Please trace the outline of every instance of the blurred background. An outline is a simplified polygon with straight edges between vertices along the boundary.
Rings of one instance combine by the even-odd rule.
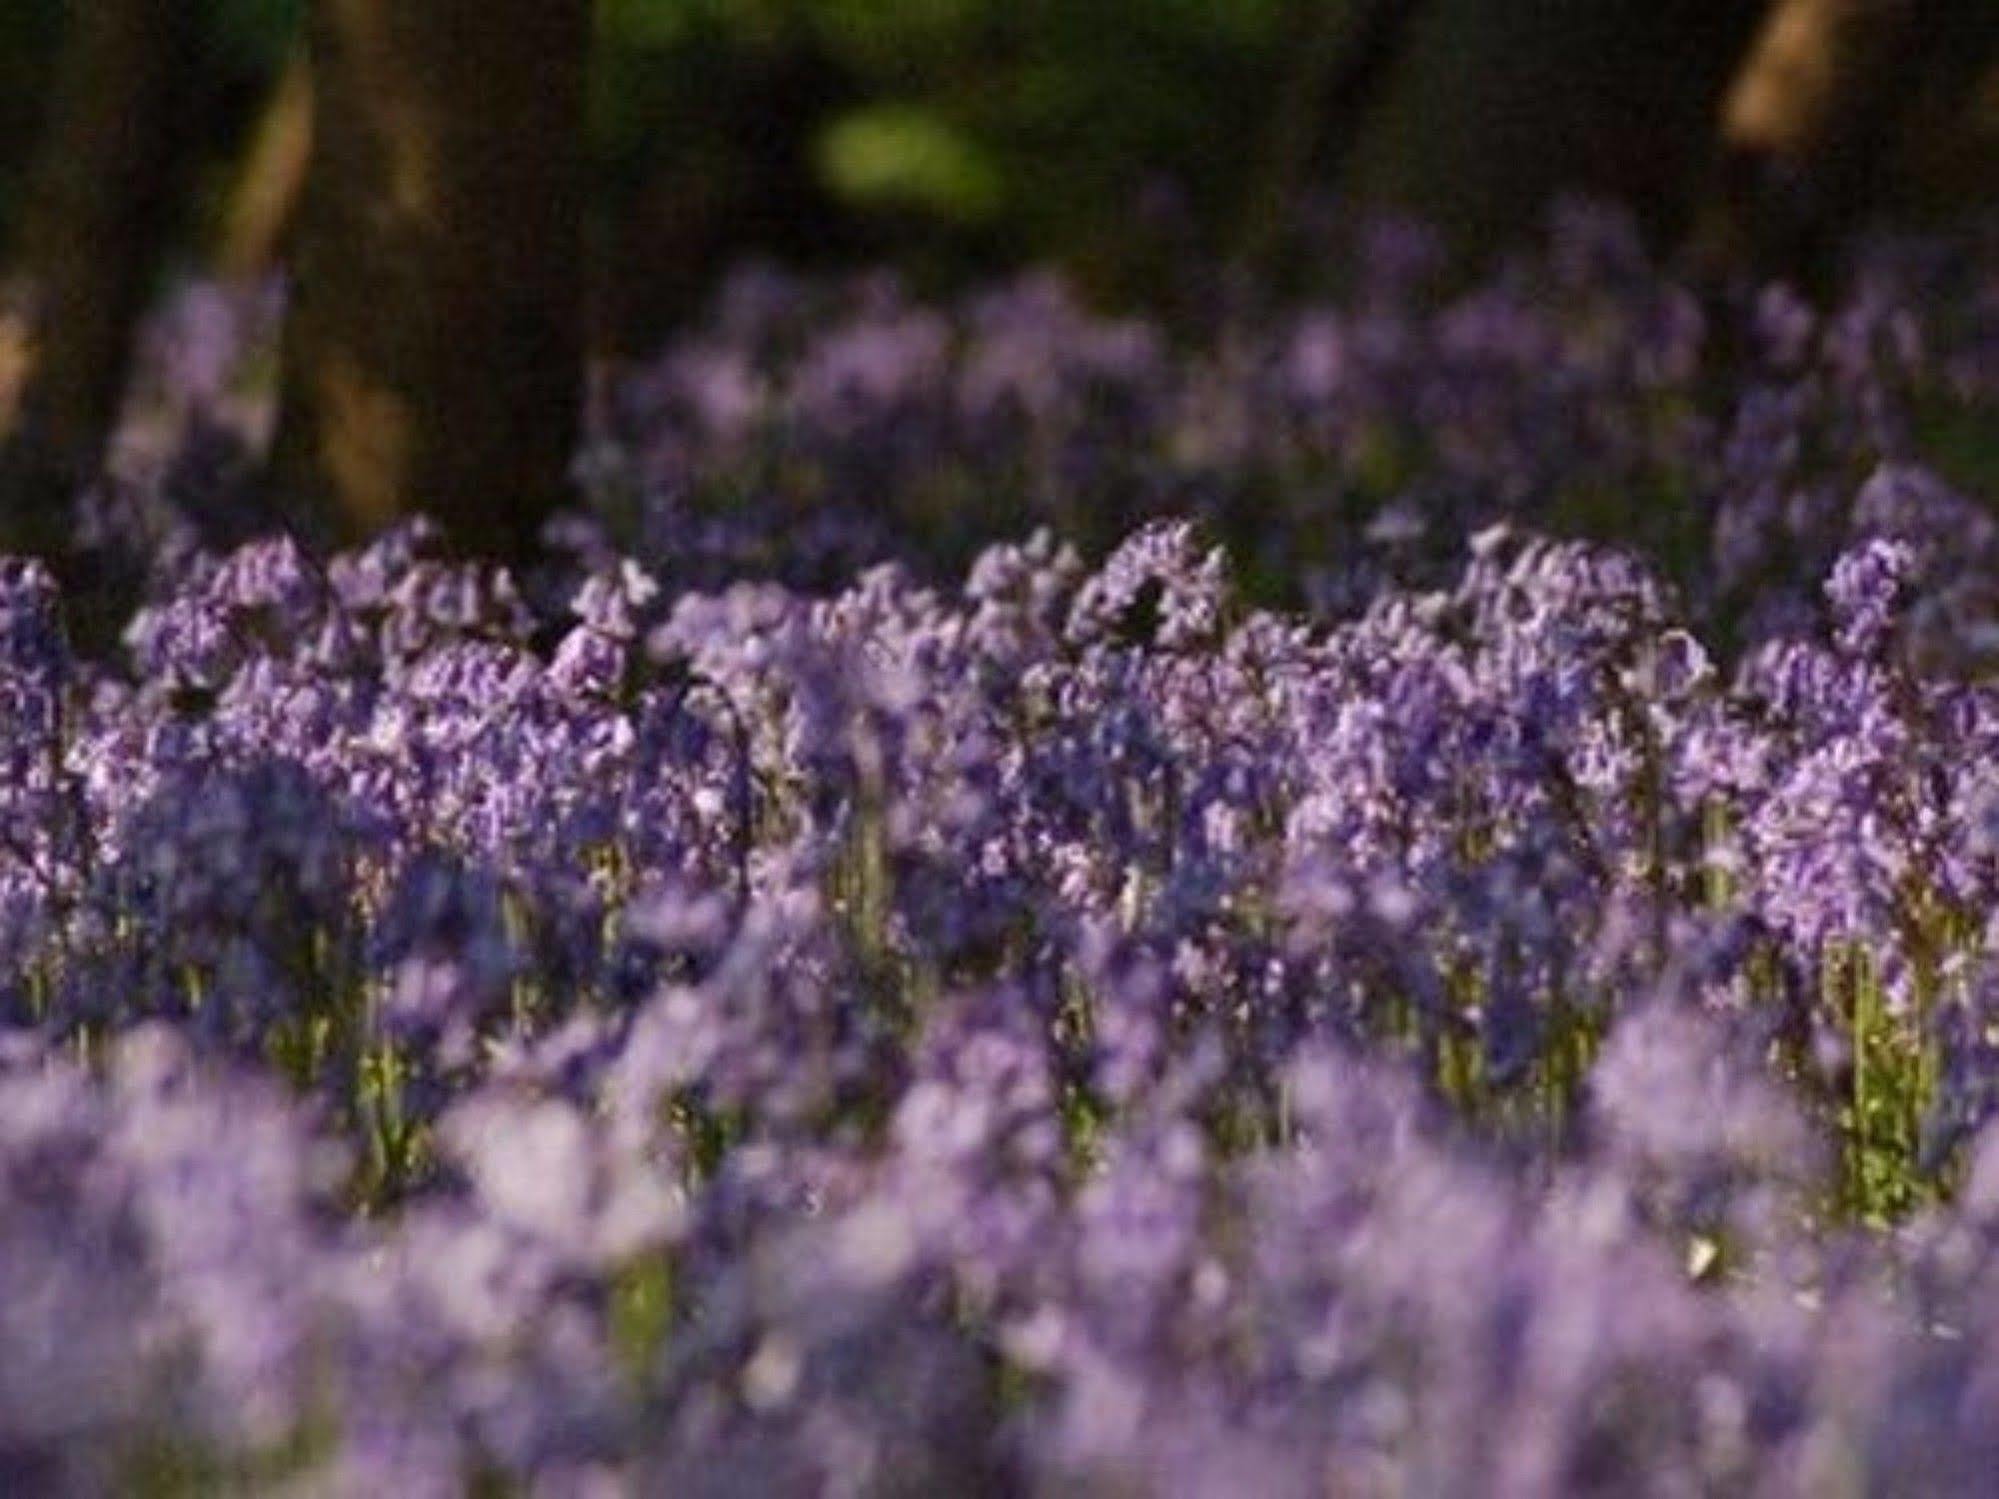
[[[1191,253],[1222,258],[1275,251],[1283,230],[1335,200],[1395,205],[1434,223],[1460,251],[1484,250],[1536,227],[1551,195],[1576,191],[1626,201],[1660,243],[1680,239],[1713,184],[1718,115],[1770,6],[1747,0],[757,0],[596,0],[587,121],[599,343],[649,351],[732,262],[755,253],[802,265],[893,260],[923,279],[950,281],[1031,259],[1063,261],[1100,297],[1145,301]],[[254,268],[278,252],[308,141],[299,67],[304,0],[179,0],[190,21],[176,51],[175,105],[158,124],[178,135],[159,271]],[[1887,6],[1920,13],[1924,32],[1896,83],[1905,103],[1878,145],[1871,208],[1920,217],[1956,211],[1999,185],[1999,14],[1987,3]],[[67,44],[84,28],[65,13],[118,9],[126,0],[11,0],[0,12],[0,240],[16,245]],[[119,91],[138,113],[151,89],[136,79]]]
[[[1028,262],[1058,264],[1093,305],[1172,318],[1234,276],[1285,292],[1323,293],[1333,264],[1317,251],[1326,223],[1391,209],[1428,222],[1465,275],[1543,224],[1551,200],[1578,193],[1628,206],[1656,251],[1703,272],[1739,267],[1812,285],[1848,227],[1863,220],[1924,223],[1990,207],[1999,178],[1999,17],[1991,0],[573,0],[588,9],[587,72],[574,155],[580,163],[582,348],[600,359],[649,355],[699,308],[725,271],[759,256],[805,270],[891,264],[919,291],[939,293]],[[168,286],[193,275],[249,282],[288,263],[319,121],[349,119],[316,106],[305,0],[11,0],[0,11],[0,242],[20,306],[40,295],[39,333],[0,337],[0,436],[22,424],[23,390],[43,384],[42,441],[74,475],[99,448],[136,318]],[[508,6],[423,8],[490,19],[481,68],[504,64]],[[521,24],[518,48],[547,47]]]

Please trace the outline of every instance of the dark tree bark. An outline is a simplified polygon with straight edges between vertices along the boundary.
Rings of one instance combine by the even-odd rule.
[[[1237,256],[1251,265],[1264,265],[1304,185],[1315,176],[1334,178],[1362,123],[1402,55],[1426,0],[1360,0],[1359,4],[1340,5],[1332,0],[1305,0],[1291,17],[1295,48],[1293,65],[1280,87],[1258,176],[1248,201]]]
[[[1836,235],[1881,202],[1905,140],[1903,126],[1932,95],[1966,96],[1980,66],[1999,44],[1999,18],[1988,0],[1776,0],[1732,83],[1721,113],[1721,178],[1703,230],[1706,254],[1749,262],[1763,271],[1811,275],[1820,265]]]
[[[19,264],[30,295],[30,340],[18,409],[0,456],[0,543],[11,549],[53,553],[65,540],[68,496],[100,464],[124,389],[132,340],[182,201],[193,133],[189,122],[199,77],[195,25],[198,8],[182,0],[76,0],[62,45],[51,105],[22,229]]]
[[[313,152],[293,257],[294,291],[287,324],[283,407],[273,466],[277,498],[305,532],[323,541],[365,535],[406,514],[428,512],[461,548],[518,559],[530,552],[541,522],[564,494],[582,391],[583,135],[589,0],[314,0],[307,20],[313,89]]]

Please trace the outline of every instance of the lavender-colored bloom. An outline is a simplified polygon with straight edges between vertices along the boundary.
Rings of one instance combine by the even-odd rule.
[[[1877,654],[1884,645],[1893,626],[1897,596],[1914,563],[1913,551],[1905,544],[1876,539],[1841,557],[1826,585],[1826,593],[1836,616],[1838,642],[1841,648],[1859,657]]]
[[[280,539],[236,547],[211,435],[247,442],[251,400],[220,354],[262,315],[209,297],[151,359],[132,440],[80,509],[94,561],[125,569],[142,601],[115,661],[68,648],[50,573],[0,565],[0,1489],[101,1493],[185,1477],[324,1491],[716,1492],[1548,1493],[1977,1489],[1992,1469],[1999,1322],[1991,979],[1999,875],[1999,697],[1986,679],[1995,544],[1974,469],[1930,434],[1994,409],[1988,252],[1865,258],[1851,287],[1812,310],[1785,293],[1679,287],[1614,215],[1565,208],[1540,252],[1453,291],[1426,236],[1387,228],[1357,248],[1353,299],[1290,310],[1232,291],[1204,331],[1101,317],[1045,275],[935,303],[882,278],[832,285],[748,277],[655,362],[598,383],[579,507],[523,579],[447,557],[421,521],[323,563]]]

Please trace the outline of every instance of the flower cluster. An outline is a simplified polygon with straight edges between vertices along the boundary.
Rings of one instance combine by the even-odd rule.
[[[1918,411],[1992,409],[1975,296],[1931,328],[1882,269],[1825,318],[1776,291],[1743,303],[1737,363],[1716,369],[1701,307],[1591,220],[1536,263],[1440,307],[1424,303],[1382,240],[1360,308],[1236,326],[1205,355],[1082,314],[1045,283],[937,314],[876,290],[824,325],[782,284],[741,281],[705,333],[617,390],[618,426],[588,455],[595,495],[528,579],[448,559],[420,524],[321,565],[283,539],[224,545],[146,478],[93,498],[104,539],[165,536],[116,659],[74,652],[47,572],[0,566],[0,1487],[12,1492],[305,1487],[443,1494],[1049,1492],[1178,1494],[1965,1491],[1999,1462],[1999,690],[1979,670],[1992,522],[1918,450]],[[1623,493],[1636,508],[1624,543],[1585,538],[1576,504]],[[1260,550],[1227,547],[1257,495],[1273,507]],[[1032,533],[972,550],[981,523]]]

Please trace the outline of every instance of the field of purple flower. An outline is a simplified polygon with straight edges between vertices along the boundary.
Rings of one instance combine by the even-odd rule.
[[[71,647],[59,590],[35,563],[0,572],[0,1487],[9,1493],[1494,1495],[1973,1493],[1999,1463],[1999,466],[1999,254],[1990,238],[1867,252],[1828,311],[1779,290],[1698,296],[1649,267],[1614,221],[1576,214],[1536,257],[1446,295],[1419,235],[1365,240],[1338,305],[1275,311],[1228,299],[1194,335],[1088,315],[1047,280],[936,307],[875,282],[830,289],[747,275],[657,363],[606,380],[578,475],[589,496],[525,578],[443,558],[420,526],[320,566],[281,540],[231,545],[233,461],[262,416],[247,367],[267,309],[194,290],[162,321],[121,478],[88,498],[90,555],[146,599],[109,657]]]

